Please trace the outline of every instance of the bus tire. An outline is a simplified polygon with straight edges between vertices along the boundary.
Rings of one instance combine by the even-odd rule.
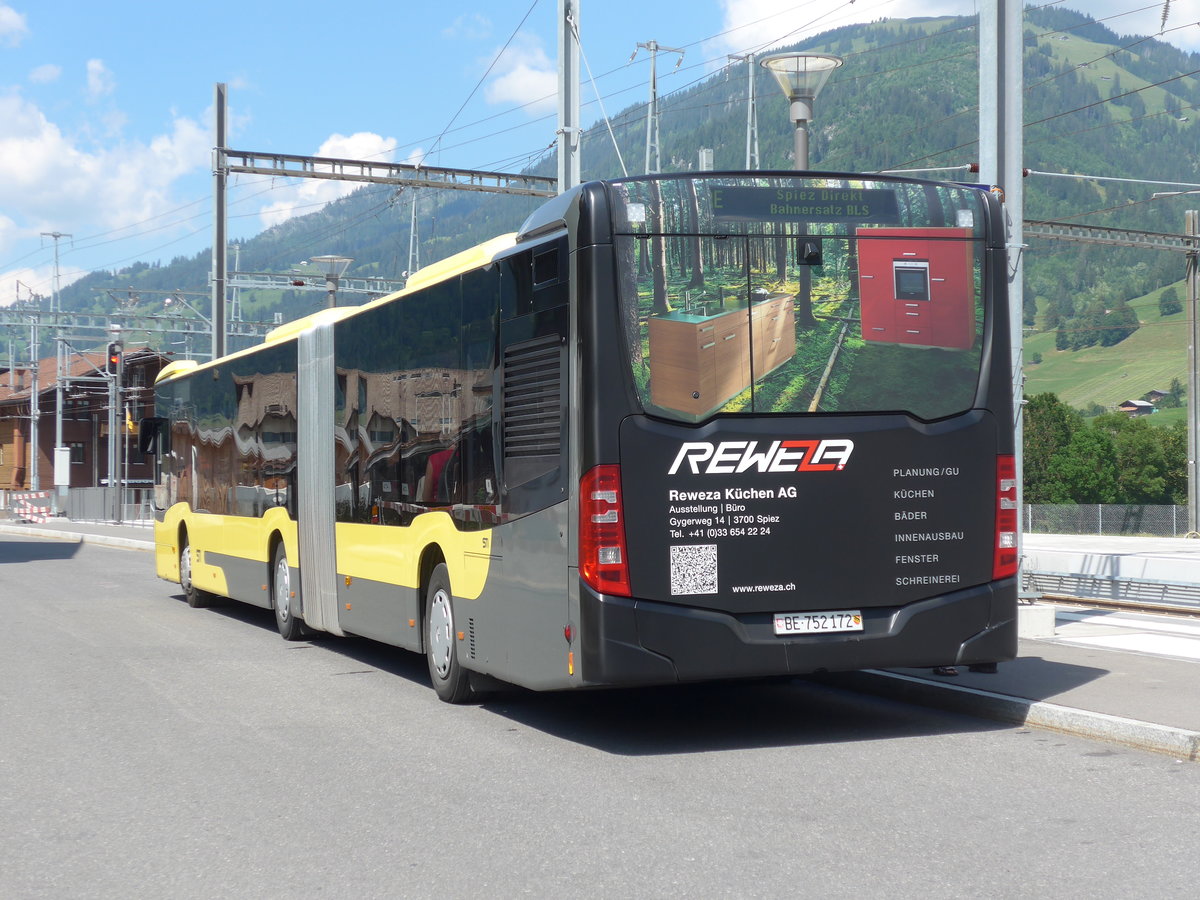
[[[272,605],[274,609],[277,628],[284,640],[295,641],[303,639],[306,631],[302,619],[296,614],[293,593],[290,586],[290,573],[284,545],[281,540],[276,546],[273,554],[272,573]]]
[[[186,601],[191,608],[204,608],[212,605],[215,599],[214,595],[197,587],[193,580],[191,547],[188,538],[184,535],[181,546],[179,560],[180,584],[183,589]]]
[[[432,572],[427,587],[424,608],[424,634],[428,667],[433,687],[439,698],[447,703],[462,703],[472,695],[468,672],[460,665],[457,656],[457,644],[453,615],[451,586],[446,565],[440,563]]]

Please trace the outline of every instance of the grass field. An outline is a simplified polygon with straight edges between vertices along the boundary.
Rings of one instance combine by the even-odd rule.
[[[1187,311],[1164,317],[1159,316],[1158,301],[1161,289],[1129,302],[1137,313],[1141,326],[1136,333],[1113,347],[1094,347],[1078,351],[1057,351],[1054,331],[1029,335],[1024,340],[1026,396],[1052,391],[1067,405],[1080,409],[1094,402],[1111,409],[1127,399],[1139,399],[1151,389],[1167,390],[1173,377],[1187,383]],[[1152,416],[1156,424],[1165,424],[1170,417],[1166,411]],[[1181,281],[1174,286],[1179,297],[1186,298],[1186,285]],[[1041,353],[1042,363],[1035,365],[1028,363],[1035,353]]]

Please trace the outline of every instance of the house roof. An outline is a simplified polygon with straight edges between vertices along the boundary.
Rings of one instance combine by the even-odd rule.
[[[9,367],[0,368],[0,405],[29,401],[32,391],[32,381],[29,367],[16,366],[11,368],[16,377],[11,377]],[[104,351],[81,351],[70,353],[67,363],[67,377],[97,376],[101,374],[105,356]],[[38,361],[38,392],[41,396],[54,392],[57,373],[57,357],[46,357]],[[163,355],[149,347],[135,347],[125,350],[126,363],[139,362]]]

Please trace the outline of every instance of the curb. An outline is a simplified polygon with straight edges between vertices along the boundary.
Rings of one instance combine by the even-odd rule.
[[[154,549],[154,542],[109,535],[46,529],[33,526],[26,526],[0,523],[0,533],[36,537],[45,539],[69,541],[79,543],[89,543],[118,548],[149,551]]]
[[[1035,727],[1071,735],[1169,755],[1182,760],[1200,762],[1200,732],[1188,730],[967,687],[933,683],[924,679],[898,673],[879,670],[865,670],[838,676],[836,683],[856,690],[910,703],[1013,724]]]

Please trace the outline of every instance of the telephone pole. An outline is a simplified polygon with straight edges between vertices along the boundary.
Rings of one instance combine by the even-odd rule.
[[[758,170],[760,165],[756,105],[756,72],[755,68],[756,54],[750,53],[742,55],[730,54],[727,59],[746,62],[748,75],[747,114],[746,137],[746,158],[745,166],[746,170]]]
[[[42,237],[51,237],[54,241],[54,272],[52,288],[52,293],[51,312],[61,311],[61,305],[59,296],[60,284],[59,251],[59,240],[63,238],[70,238],[74,235],[56,231],[40,233]]]
[[[676,69],[682,63],[684,49],[663,46],[654,41],[648,42],[639,42],[630,58],[630,63],[636,57],[638,50],[646,49],[650,54],[649,102],[647,109],[645,166],[645,174],[657,174],[661,168],[659,137],[659,118],[657,96],[656,58],[659,51],[679,54],[676,64]]]
[[[561,193],[580,183],[581,178],[580,155],[580,95],[579,62],[580,55],[578,33],[581,0],[558,0],[558,166],[557,189]]]
[[[1200,270],[1197,250],[1193,249],[1187,256],[1187,314],[1189,326],[1187,407],[1188,421],[1188,529],[1190,535],[1200,531],[1200,442],[1197,437],[1197,430],[1200,426],[1200,351],[1200,313],[1198,287],[1200,280]],[[1187,210],[1185,216],[1185,233],[1192,238],[1200,236],[1200,210]]]

